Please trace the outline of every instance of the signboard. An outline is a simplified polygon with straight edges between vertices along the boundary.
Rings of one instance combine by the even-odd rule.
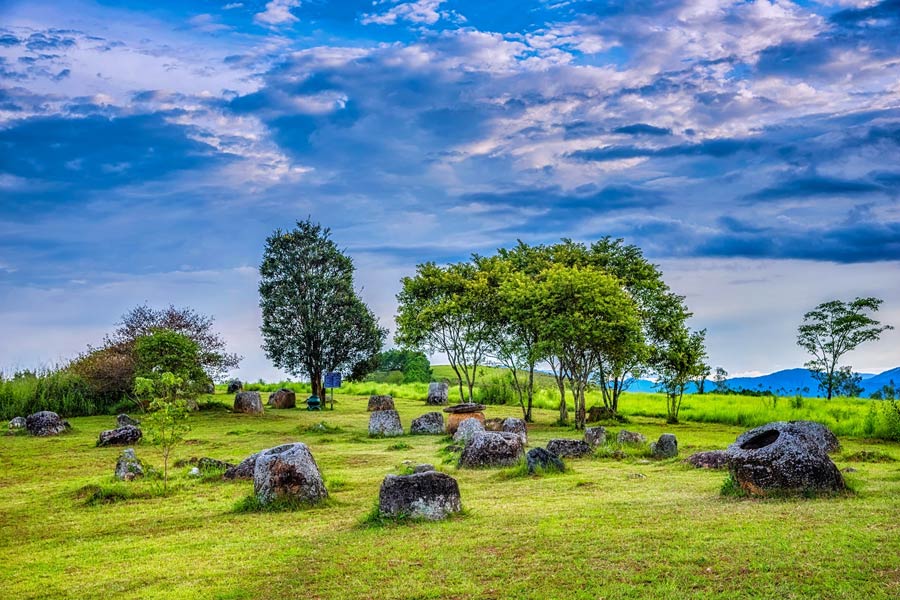
[[[324,379],[324,389],[330,389],[337,388],[341,387],[341,373],[337,372],[330,372],[325,374]]]

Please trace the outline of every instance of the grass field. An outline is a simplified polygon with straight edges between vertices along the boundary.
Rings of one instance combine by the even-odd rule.
[[[830,499],[742,500],[720,496],[724,473],[690,469],[678,460],[650,461],[639,448],[624,459],[592,458],[568,461],[567,473],[539,478],[510,478],[503,470],[461,471],[441,462],[445,438],[437,436],[367,439],[366,397],[339,395],[336,411],[270,410],[262,417],[233,414],[222,408],[194,413],[187,442],[175,450],[175,458],[208,456],[236,461],[257,450],[293,440],[309,444],[332,492],[328,506],[295,512],[241,513],[234,507],[252,491],[252,483],[189,479],[186,467],[175,470],[171,495],[160,496],[158,480],[120,485],[138,498],[90,505],[84,495],[93,485],[115,490],[111,477],[118,449],[93,447],[99,431],[113,426],[113,417],[72,418],[73,432],[56,438],[0,436],[0,596],[11,598],[660,598],[897,598],[900,591],[900,444],[844,436],[838,466],[858,469],[846,477],[855,492]],[[405,460],[431,462],[458,478],[466,514],[446,522],[368,528],[360,524],[376,500],[381,479]],[[732,441],[743,428],[702,422],[667,427],[659,418],[635,417],[627,427],[654,438],[665,430],[677,434],[683,457],[696,450],[722,448]],[[554,411],[539,410],[528,442],[532,448],[554,437],[579,437],[574,430],[552,426]],[[403,423],[429,410],[419,398],[396,398]],[[139,444],[136,452],[147,464],[162,465],[157,449]],[[888,462],[852,462],[860,449],[883,453]],[[517,415],[516,406],[488,407],[487,416]],[[337,431],[310,434],[307,428],[324,420]]]

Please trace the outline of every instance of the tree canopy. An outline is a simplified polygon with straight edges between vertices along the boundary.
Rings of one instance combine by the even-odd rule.
[[[806,363],[827,399],[846,388],[849,380],[851,392],[859,386],[848,377],[849,369],[842,374],[838,363],[843,356],[865,342],[877,340],[885,330],[893,329],[892,325],[883,325],[868,314],[877,312],[883,301],[873,297],[858,297],[849,302],[834,300],[822,303],[804,315],[802,324],[798,327],[797,344],[814,357]]]
[[[262,322],[263,349],[274,365],[292,374],[310,378],[313,395],[323,396],[323,375],[329,371],[338,371],[353,379],[360,379],[374,368],[376,356],[381,349],[387,330],[379,326],[376,316],[359,297],[353,286],[354,265],[351,258],[341,251],[330,237],[330,230],[307,219],[289,231],[277,230],[267,238],[260,273],[261,278],[259,287]]]

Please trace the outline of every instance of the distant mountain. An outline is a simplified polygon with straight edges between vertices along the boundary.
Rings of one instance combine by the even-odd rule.
[[[808,369],[800,368],[779,371],[766,375],[754,377],[741,377],[731,378],[727,380],[728,389],[737,390],[770,391],[779,395],[799,395],[809,397],[819,396],[818,383]],[[893,381],[900,387],[900,366],[879,374],[860,374],[863,378],[860,386],[864,389],[863,396],[867,396]],[[627,391],[640,392],[651,392],[658,391],[656,383],[645,379],[634,380]],[[706,384],[706,392],[714,390],[715,384],[709,379]],[[688,386],[687,393],[696,393],[696,386],[692,384]]]

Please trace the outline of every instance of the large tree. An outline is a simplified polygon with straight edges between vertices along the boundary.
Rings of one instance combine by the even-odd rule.
[[[863,343],[878,339],[885,330],[894,329],[889,325],[884,325],[871,317],[869,313],[877,312],[883,301],[873,297],[858,297],[850,302],[835,300],[823,303],[804,315],[803,322],[798,329],[797,343],[815,357],[805,364],[818,382],[820,390],[824,392],[827,399],[832,399],[843,379],[838,364],[842,356],[855,349]]]
[[[160,309],[155,309],[147,305],[140,305],[123,314],[121,321],[111,335],[107,336],[104,350],[109,350],[130,353],[136,340],[160,330],[167,330],[185,336],[197,344],[201,366],[212,381],[225,375],[229,369],[237,368],[242,357],[226,351],[226,344],[222,336],[213,329],[214,321],[212,317],[201,314],[189,307],[177,308],[173,305]]]
[[[632,345],[641,335],[640,315],[634,301],[623,289],[619,280],[599,268],[570,267],[553,263],[538,277],[537,308],[543,316],[542,338],[550,353],[559,357],[564,364],[568,375],[575,406],[575,427],[583,430],[586,421],[585,394],[589,379],[598,367],[602,357],[614,355],[619,347]]]
[[[313,395],[324,396],[323,377],[327,371],[338,371],[356,379],[372,368],[388,331],[380,327],[374,314],[357,295],[353,283],[354,266],[351,258],[341,251],[330,237],[330,230],[307,219],[290,231],[277,230],[267,239],[260,271],[261,280],[259,286],[262,321],[263,350],[274,365],[298,376],[310,378]]]
[[[418,265],[414,276],[402,278],[398,300],[397,329],[394,340],[403,347],[445,354],[457,378],[461,401],[473,400],[478,366],[483,363],[490,345],[492,317],[487,314],[497,309],[491,302],[493,295],[486,273],[471,262],[454,263],[443,267],[429,262]]]
[[[588,246],[566,239],[545,249],[554,263],[602,270],[616,278],[623,289],[633,300],[640,319],[641,335],[629,338],[600,356],[593,377],[600,387],[605,408],[613,415],[618,412],[621,395],[635,379],[652,368],[651,359],[654,347],[666,344],[671,333],[677,330],[690,315],[685,306],[683,297],[673,293],[663,280],[661,270],[645,258],[641,249],[637,246],[625,243],[622,239],[605,236]]]

